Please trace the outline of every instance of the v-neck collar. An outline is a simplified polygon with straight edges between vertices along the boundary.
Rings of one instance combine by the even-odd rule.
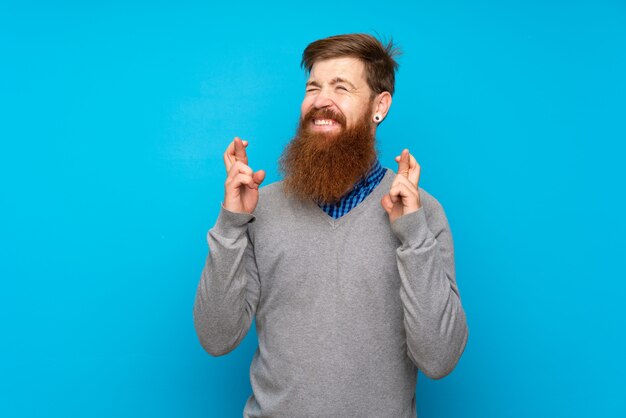
[[[320,208],[335,219],[337,219],[343,216],[353,209],[365,199],[374,189],[380,182],[386,173],[386,169],[382,167],[377,157],[367,174],[362,177],[352,188],[352,189],[341,197],[338,202],[329,204],[321,204],[317,202]]]
[[[348,222],[351,218],[356,217],[364,210],[376,201],[380,201],[381,197],[389,190],[384,190],[391,185],[392,179],[395,174],[392,170],[386,168],[386,173],[380,182],[362,202],[341,217],[336,219],[329,215],[313,201],[308,202],[309,209],[317,215],[320,218],[330,224],[331,228],[335,229],[339,227],[344,223]]]

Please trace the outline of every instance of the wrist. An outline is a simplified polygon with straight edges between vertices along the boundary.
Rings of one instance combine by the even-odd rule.
[[[223,209],[233,213],[248,213],[244,209],[239,196],[231,196],[227,193],[225,193],[223,201],[221,205]]]
[[[255,218],[254,215],[248,213],[231,211],[222,204],[217,220],[213,229],[219,235],[229,238],[236,238],[246,232],[248,223],[253,222]]]

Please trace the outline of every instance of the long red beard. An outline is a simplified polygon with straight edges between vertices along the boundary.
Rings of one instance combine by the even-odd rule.
[[[352,188],[357,181],[366,175],[376,158],[375,139],[371,131],[369,116],[366,112],[362,119],[349,129],[345,128],[345,117],[326,109],[309,112],[300,122],[296,135],[284,150],[280,160],[280,169],[284,175],[284,187],[286,192],[304,200],[311,199],[319,203],[335,203]],[[342,125],[342,130],[336,134],[313,132],[309,129],[312,118],[333,118]]]

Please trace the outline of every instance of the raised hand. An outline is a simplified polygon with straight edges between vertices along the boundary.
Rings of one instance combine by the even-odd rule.
[[[243,141],[236,136],[233,141],[228,146],[224,154],[224,162],[227,173],[225,184],[224,208],[232,212],[247,213],[252,213],[256,207],[258,200],[258,189],[265,177],[265,172],[262,170],[255,172],[248,166],[248,158],[246,152],[248,141]]]
[[[418,185],[420,174],[420,167],[415,158],[409,153],[408,149],[404,149],[400,156],[394,157],[398,164],[398,173],[395,178],[390,189],[389,193],[382,198],[381,204],[389,216],[390,222],[393,222],[401,216],[418,210],[421,206],[419,194]]]

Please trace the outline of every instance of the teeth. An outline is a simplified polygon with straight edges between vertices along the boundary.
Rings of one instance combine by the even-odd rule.
[[[333,120],[329,120],[323,119],[325,120],[318,119],[314,121],[314,124],[317,126],[329,125],[333,125],[334,123],[334,121]]]

